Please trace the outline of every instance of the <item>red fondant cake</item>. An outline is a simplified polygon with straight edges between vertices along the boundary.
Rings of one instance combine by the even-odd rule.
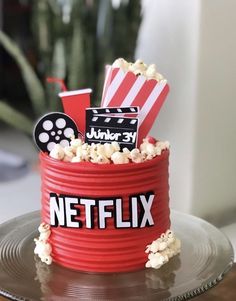
[[[42,220],[46,223],[51,224],[50,217],[50,193],[65,196],[78,196],[83,199],[96,201],[96,206],[90,207],[92,223],[86,225],[85,210],[85,205],[75,204],[78,200],[73,203],[77,213],[72,212],[74,223],[73,227],[51,227],[50,242],[52,246],[52,256],[54,261],[66,267],[82,271],[93,272],[121,272],[137,270],[144,268],[147,257],[145,250],[146,246],[170,228],[169,206],[168,166],[169,150],[164,150],[162,154],[149,161],[138,164],[133,163],[116,165],[110,164],[98,165],[90,162],[72,163],[61,162],[50,157],[42,152],[40,156],[41,164],[42,186]],[[108,205],[105,211],[108,216],[104,218],[106,225],[103,229],[99,223],[99,203],[104,200],[114,200],[114,204]],[[151,201],[150,195],[154,195],[150,210],[145,210],[152,215],[148,219],[143,212],[143,205],[134,201],[141,196],[146,196],[146,203]],[[121,215],[119,219],[120,228],[117,228],[117,215]],[[120,208],[116,205],[118,199]],[[77,226],[76,221],[79,221]]]
[[[152,137],[146,137],[164,101],[169,90],[167,82],[152,63],[149,67],[139,59],[133,64],[119,58],[107,69],[100,108],[89,108],[89,97],[91,90],[73,91],[61,93],[65,114],[57,112],[47,114],[40,119],[35,128],[34,138],[41,151],[40,158],[42,189],[42,223],[39,228],[40,236],[36,241],[35,254],[38,254],[42,261],[49,264],[53,261],[65,267],[80,271],[99,273],[127,272],[150,267],[157,269],[180,251],[180,242],[170,230],[169,190],[168,177],[169,143],[159,141]]]

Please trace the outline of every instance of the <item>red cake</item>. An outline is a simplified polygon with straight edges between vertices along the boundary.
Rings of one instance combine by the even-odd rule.
[[[69,116],[58,113],[52,113],[41,119],[35,129],[35,140],[41,150],[40,157],[40,167],[42,186],[41,212],[42,222],[39,228],[40,234],[39,239],[35,239],[36,244],[35,253],[39,255],[42,261],[50,264],[52,260],[59,265],[75,270],[96,273],[130,272],[148,267],[158,268],[179,252],[181,245],[170,230],[169,187],[168,181],[169,143],[161,142],[151,137],[144,139],[142,145],[140,142],[151,127],[150,121],[157,115],[168,91],[165,81],[151,78],[151,83],[145,78],[138,78],[138,83],[129,70],[124,71],[124,59],[117,70],[117,64],[107,72],[104,88],[102,104],[104,108],[88,108],[82,113],[76,108],[79,114],[86,114],[86,121],[85,132],[77,132],[84,138],[75,139],[72,134],[76,134],[76,126],[79,122],[70,120]],[[128,100],[130,107],[124,107],[120,101],[118,95],[123,95],[127,104],[127,98],[134,94],[140,82],[144,85],[138,89],[145,89],[147,96],[147,103],[155,107],[152,113],[145,102],[139,107],[132,107],[132,101]],[[120,71],[122,81],[129,81],[132,77],[132,83],[136,86],[125,92],[114,86],[116,81],[115,77]],[[66,101],[67,91],[63,95],[63,103],[65,112],[72,112],[71,103]],[[68,96],[75,95],[84,96],[84,92],[69,92]],[[109,101],[113,101],[116,107],[109,107]],[[122,116],[114,117],[114,114],[122,112]],[[102,119],[103,124],[98,124],[98,119]],[[121,84],[127,90],[128,84]],[[61,134],[64,137],[57,143]],[[141,131],[138,135],[138,123]],[[135,118],[138,113],[141,119]],[[140,59],[137,64],[141,68]],[[134,114],[131,118],[127,113]]]
[[[143,268],[147,259],[145,252],[146,246],[170,228],[169,209],[168,163],[169,151],[165,150],[161,155],[149,161],[138,164],[133,163],[117,165],[99,165],[88,162],[72,164],[58,161],[45,154],[40,154],[41,164],[42,186],[42,220],[50,225],[49,199],[52,191],[57,194],[66,196],[75,195],[87,199],[93,199],[97,202],[92,211],[92,228],[86,228],[85,205],[73,205],[80,213],[74,219],[80,221],[81,228],[51,227],[50,243],[53,247],[52,256],[54,261],[64,266],[77,270],[93,272],[120,272],[136,270]],[[107,213],[111,212],[112,217],[106,217],[106,229],[99,228],[98,219],[98,211],[100,199],[111,200],[121,200],[119,209],[114,205],[107,206]],[[154,195],[151,211],[152,221],[142,222],[140,213],[142,208],[136,208],[138,204],[134,201],[141,195],[146,197],[147,201],[150,195]],[[117,214],[122,214],[120,220],[121,228],[117,228]],[[130,196],[134,196],[132,205]]]

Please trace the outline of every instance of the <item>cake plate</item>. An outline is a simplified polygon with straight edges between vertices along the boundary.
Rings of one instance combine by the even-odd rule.
[[[228,239],[215,227],[203,220],[192,216],[173,211],[171,215],[172,227],[176,234],[182,241],[182,249],[181,254],[173,258],[159,270],[145,269],[135,272],[116,274],[91,274],[73,271],[54,264],[50,266],[44,264],[33,254],[34,244],[33,239],[39,235],[37,229],[40,222],[39,212],[37,211],[8,221],[0,226],[0,294],[12,300],[34,300],[55,301],[90,300],[186,300],[202,293],[218,283],[232,266],[233,262],[233,249]]]

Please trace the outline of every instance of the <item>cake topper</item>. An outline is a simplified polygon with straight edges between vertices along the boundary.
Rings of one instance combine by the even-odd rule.
[[[85,142],[90,143],[104,143],[108,142],[110,143],[114,141],[119,143],[121,148],[127,147],[130,151],[136,147],[137,140],[138,122],[138,118],[134,117],[129,117],[126,115],[137,115],[139,110],[138,107],[127,107],[121,108],[90,108],[86,109],[86,125]]]
[[[80,131],[83,135],[85,131],[85,110],[90,107],[90,94],[92,93],[92,89],[89,88],[85,89],[76,90],[72,91],[68,91],[67,87],[62,79],[52,77],[48,77],[47,82],[51,83],[55,83],[59,85],[62,92],[59,93],[59,97],[61,98],[63,106],[64,112],[73,119],[75,123],[80,130]]]
[[[91,89],[82,89],[68,92],[63,80],[55,78],[47,78],[48,82],[53,82],[59,84],[62,91],[59,95],[62,101],[64,111],[74,124],[73,131],[75,136],[77,133],[76,126],[81,134],[85,136],[85,141],[90,144],[94,142],[100,143],[113,142],[118,142],[121,148],[127,148],[131,150],[134,148],[139,147],[143,140],[148,134],[164,102],[169,91],[169,87],[166,81],[162,75],[158,73],[154,64],[147,66],[143,61],[139,60],[133,63],[129,63],[123,59],[117,59],[112,66],[107,66],[102,98],[101,105],[102,108],[90,108],[90,99]],[[57,129],[51,131],[50,133],[44,130],[41,124],[41,129],[37,133],[35,139],[40,149],[50,151],[56,143],[65,144],[69,139],[66,135],[62,136],[54,134]],[[138,118],[135,116],[129,117],[126,113],[138,114]]]
[[[75,122],[81,133],[84,134],[85,132],[85,110],[90,107],[90,94],[92,93],[92,89],[87,88],[89,89],[83,89],[72,91],[67,91],[59,93],[59,97],[61,97],[63,106],[64,112],[72,118]]]
[[[72,118],[67,115],[63,113],[57,112],[52,112],[54,113],[49,113],[43,116],[37,123],[34,130],[34,138],[37,145],[40,150],[44,152],[50,152],[57,143],[63,146],[68,146],[72,136],[80,136],[82,135],[78,130],[76,125]]]

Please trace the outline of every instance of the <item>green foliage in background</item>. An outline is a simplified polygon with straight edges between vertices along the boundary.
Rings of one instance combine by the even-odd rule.
[[[7,35],[0,31],[0,43],[14,59],[19,67],[32,105],[34,115],[30,118],[10,107],[6,101],[0,100],[0,119],[22,130],[27,133],[31,133],[33,121],[45,112],[59,110],[61,106],[57,96],[60,87],[45,83],[45,78],[49,76],[64,79],[69,90],[81,89],[89,87],[93,89],[92,99],[94,104],[99,104],[104,77],[104,66],[119,57],[123,57],[127,60],[133,60],[138,32],[141,20],[141,6],[139,0],[122,0],[118,1],[104,0],[40,0],[32,2],[32,30],[37,50],[38,65],[36,72],[32,67],[14,41],[10,39]],[[115,2],[118,6],[114,7]]]

